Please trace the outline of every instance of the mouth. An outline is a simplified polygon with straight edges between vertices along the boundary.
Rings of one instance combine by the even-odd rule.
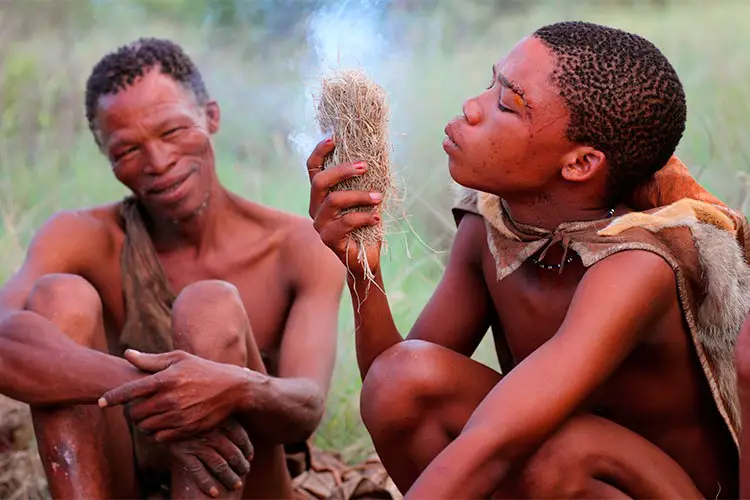
[[[443,147],[447,152],[451,152],[448,150],[459,150],[461,149],[453,137],[453,136],[450,124],[445,127],[444,133],[445,131],[445,137],[443,141]]]
[[[188,171],[187,173],[175,179],[172,179],[151,187],[146,190],[146,194],[149,196],[163,196],[174,192],[181,187],[184,183],[191,175],[193,171]]]
[[[171,205],[178,202],[187,196],[191,190],[191,184],[189,180],[193,177],[194,172],[192,169],[180,177],[161,182],[149,188],[144,192],[147,198],[157,203],[162,204]]]

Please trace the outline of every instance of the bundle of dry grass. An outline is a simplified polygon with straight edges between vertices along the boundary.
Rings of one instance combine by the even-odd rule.
[[[383,211],[394,190],[390,158],[391,147],[388,130],[390,114],[387,93],[359,70],[346,70],[337,73],[323,80],[317,102],[317,121],[322,131],[334,137],[335,149],[327,159],[322,168],[343,163],[363,161],[369,166],[364,175],[348,179],[336,186],[333,190],[358,190],[383,193],[383,200],[377,210]],[[359,248],[358,258],[365,270],[369,270],[364,246],[383,241],[384,227],[380,225],[360,228],[350,235]],[[359,211],[369,211],[372,207],[365,206],[352,209]]]

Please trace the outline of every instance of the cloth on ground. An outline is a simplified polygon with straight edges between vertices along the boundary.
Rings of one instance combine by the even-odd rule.
[[[677,158],[673,157],[651,180],[636,192],[630,204],[637,211],[612,219],[564,223],[551,231],[514,221],[506,203],[496,195],[465,189],[453,209],[457,225],[467,212],[484,217],[488,246],[496,264],[498,282],[517,269],[529,258],[555,244],[578,254],[584,266],[588,267],[617,252],[639,249],[655,253],[667,261],[675,273],[681,308],[706,379],[709,385],[717,408],[737,446],[740,428],[739,407],[736,389],[736,374],[733,362],[733,350],[739,330],[750,309],[750,268],[747,263],[750,252],[750,232],[745,215],[732,210],[704,189]],[[511,367],[502,366],[504,372]]]
[[[126,313],[125,323],[115,354],[122,355],[128,347],[142,352],[159,353],[173,350],[171,331],[171,309],[176,297],[171,289],[145,225],[141,206],[132,196],[123,200],[120,213],[123,220],[125,236],[121,258],[121,266]],[[399,498],[389,491],[397,491],[388,484],[388,476],[379,461],[372,459],[359,466],[349,467],[339,460],[335,454],[311,448],[308,442],[286,445],[287,466],[291,475],[295,480],[295,489],[300,498],[325,498],[346,500],[369,498]],[[131,426],[137,467],[144,495],[168,494],[169,474],[162,469],[166,461],[160,452],[146,444],[136,429]],[[276,374],[278,353],[262,350],[261,355],[266,369],[272,375]],[[329,481],[330,474],[337,479],[333,482]]]

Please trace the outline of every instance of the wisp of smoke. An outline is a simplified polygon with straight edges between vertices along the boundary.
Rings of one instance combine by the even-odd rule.
[[[307,25],[307,37],[310,53],[306,66],[301,69],[305,86],[303,94],[298,105],[301,110],[296,113],[288,139],[299,155],[305,159],[310,154],[317,143],[324,138],[325,134],[320,132],[315,121],[315,105],[313,95],[317,91],[324,76],[334,71],[349,69],[359,69],[388,92],[391,80],[383,64],[389,52],[389,45],[383,20],[388,0],[340,0],[326,3],[309,17]]]

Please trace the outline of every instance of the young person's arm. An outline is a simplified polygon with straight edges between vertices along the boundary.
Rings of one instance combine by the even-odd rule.
[[[475,411],[459,437],[441,452],[422,474],[407,494],[406,498],[489,498],[519,459],[533,452],[565,422],[580,406],[618,367],[645,335],[668,314],[678,308],[675,279],[672,269],[660,256],[644,251],[628,251],[611,256],[592,267],[580,283],[565,319],[555,336],[517,366],[499,382]]]
[[[312,184],[310,212],[322,240],[348,268],[348,282],[354,309],[357,357],[362,379],[366,375],[372,363],[379,355],[403,340],[394,322],[380,268],[380,242],[366,248],[368,270],[358,259],[358,246],[348,237],[355,228],[380,224],[378,212],[353,212],[342,214],[343,209],[359,205],[376,206],[381,202],[370,193],[355,191],[332,191],[333,187],[343,180],[363,174],[366,170],[356,164],[345,164],[320,170],[324,159],[333,149],[333,143],[322,142],[307,161]],[[467,215],[459,226],[446,271],[434,295],[423,311],[409,335],[409,339],[419,339],[439,344],[468,356],[472,354],[490,325],[493,308],[482,273],[479,251],[486,245],[484,225],[479,217]],[[373,281],[366,279],[367,274],[373,275]]]

